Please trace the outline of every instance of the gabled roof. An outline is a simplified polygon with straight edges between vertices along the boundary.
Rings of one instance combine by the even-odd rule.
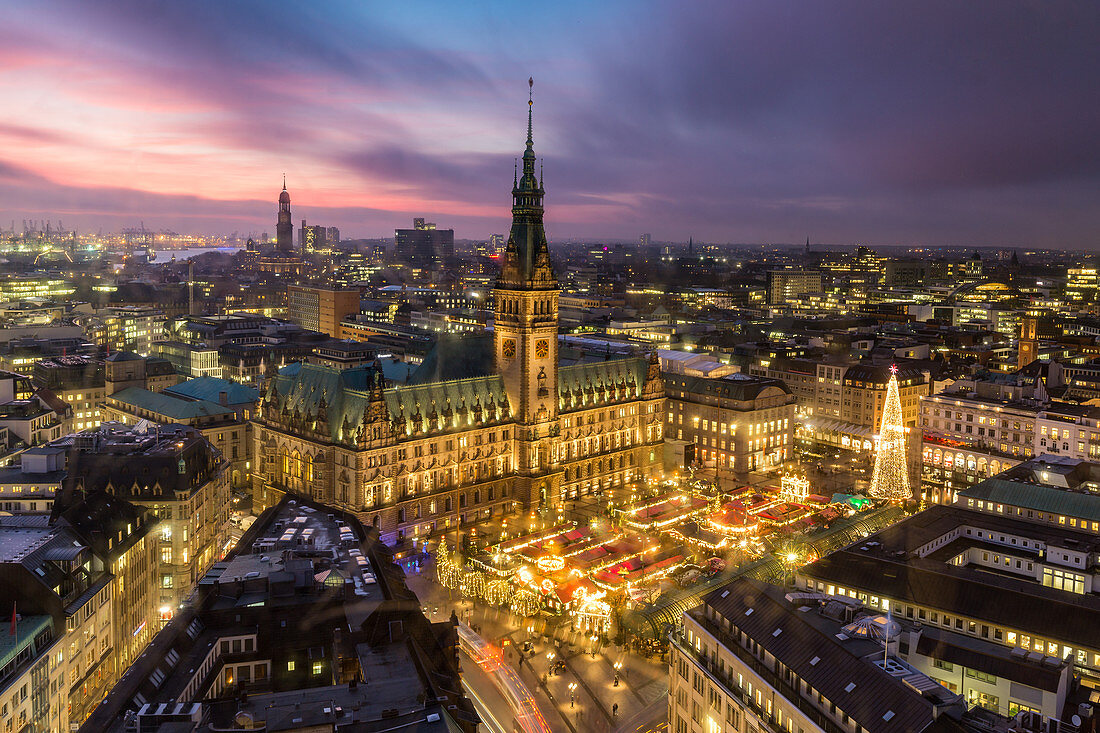
[[[275,378],[271,389],[279,394],[279,409],[285,408],[288,413],[317,417],[322,413],[321,402],[323,398],[330,437],[336,442],[347,442],[348,436],[340,434],[345,422],[354,430],[362,423],[370,405],[371,380],[375,373],[372,367],[338,370],[322,365],[300,363],[283,368]],[[502,378],[493,375],[446,381],[412,384],[383,390],[383,399],[392,419],[414,422],[418,412],[420,420],[428,420],[434,410],[437,419],[443,419],[446,410],[451,409],[453,419],[460,423],[428,428],[430,432],[451,430],[472,424],[477,407],[487,411],[491,404],[499,410],[497,421],[509,420],[511,413]],[[486,413],[482,421],[491,419]]]
[[[473,410],[478,405],[485,410],[490,403],[499,406],[509,405],[502,378],[498,376],[486,376],[451,381],[409,385],[385,391],[384,397],[391,416],[412,419],[418,410],[423,417],[427,417],[432,410],[442,413],[449,408],[463,415],[455,417],[463,421],[456,427],[464,427],[472,423],[473,418],[464,413],[468,410]]]
[[[564,412],[573,409],[567,399],[570,392],[583,392],[591,387],[594,391],[616,390],[621,382],[630,387],[626,396],[628,400],[638,396],[645,382],[648,367],[646,358],[631,357],[603,361],[585,362],[559,367],[558,371],[559,409]]]
[[[801,613],[778,597],[783,591],[759,581],[742,578],[712,593],[703,602],[765,649],[779,661],[848,715],[867,732],[882,733],[925,730],[935,719],[932,703],[883,670],[865,660],[870,645],[856,640],[842,641],[810,623],[809,614]]]

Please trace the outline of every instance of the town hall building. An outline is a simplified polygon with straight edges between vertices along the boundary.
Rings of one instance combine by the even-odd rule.
[[[285,493],[296,494],[358,514],[365,525],[377,527],[388,544],[512,512],[558,506],[569,499],[660,476],[664,390],[657,357],[568,361],[559,357],[559,286],[551,263],[543,223],[543,184],[535,173],[530,100],[527,143],[513,189],[513,221],[494,295],[493,333],[464,339],[442,339],[404,385],[389,387],[379,367],[367,366],[342,370],[305,362],[284,367],[266,381],[254,422],[257,460],[252,478],[256,512],[276,504]]]

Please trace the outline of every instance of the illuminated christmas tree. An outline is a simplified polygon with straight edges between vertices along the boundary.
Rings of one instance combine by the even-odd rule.
[[[891,376],[888,384],[887,395],[880,427],[880,436],[877,444],[874,469],[869,493],[872,497],[894,501],[906,501],[912,498],[909,482],[906,443],[906,430],[903,424],[902,412],[897,377],[897,368],[895,364],[891,369]]]

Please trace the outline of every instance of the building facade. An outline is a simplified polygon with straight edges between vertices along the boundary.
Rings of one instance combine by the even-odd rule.
[[[406,264],[422,267],[439,266],[454,256],[454,229],[438,229],[434,223],[427,222],[422,218],[415,218],[413,229],[395,229],[395,259]]]
[[[146,516],[157,519],[152,547],[157,556],[158,567],[154,597],[160,620],[165,621],[173,615],[179,604],[210,565],[229,549],[230,509],[229,464],[197,430],[180,425],[166,425],[129,428],[117,423],[104,423],[98,431],[68,437],[72,444],[62,496],[56,503],[63,506],[73,503],[74,497],[102,492],[112,494],[145,511]]]
[[[857,599],[882,612],[1006,647],[1018,658],[1068,660],[1075,674],[1092,688],[1100,684],[1100,566],[1096,560],[1100,539],[1100,498],[1093,488],[1100,479],[1100,464],[1046,456],[1016,465],[959,493],[957,503],[932,507],[795,572],[800,590]],[[1016,697],[998,700],[1006,715],[1013,705],[1030,705],[1026,699]]]
[[[59,356],[34,362],[32,379],[37,386],[48,390],[72,409],[63,419],[62,434],[97,427],[101,420],[101,405],[106,394],[104,363],[100,360],[85,356]]]
[[[701,606],[684,614],[682,628],[671,635],[669,661],[669,733],[737,733],[749,731],[901,733],[967,731],[960,723],[967,709],[959,695],[937,685],[902,658],[898,649],[896,624],[879,614],[845,625],[814,609],[822,604],[807,594],[784,594],[783,589],[754,580],[740,579],[705,596]],[[828,611],[848,614],[847,621],[859,605],[848,607],[836,602]],[[880,629],[892,627],[894,639],[884,644]]]
[[[342,330],[340,325],[342,321],[360,312],[360,291],[356,288],[337,289],[295,285],[289,285],[287,295],[287,319],[305,329],[321,332],[333,337],[340,337]]]
[[[558,284],[551,265],[543,225],[543,187],[536,177],[530,125],[521,178],[517,176],[513,191],[513,225],[505,251],[503,268],[494,293],[494,330],[490,337],[442,339],[404,386],[388,388],[379,368],[363,367],[341,370],[316,364],[297,364],[284,368],[266,385],[255,426],[254,504],[258,509],[273,504],[285,493],[299,493],[358,513],[365,524],[378,526],[385,541],[392,542],[530,506],[555,506],[566,499],[659,475],[664,409],[664,388],[656,356],[565,364],[558,356]]]
[[[712,379],[666,374],[664,378],[666,391],[667,423],[665,429],[666,442],[673,456],[672,464],[681,472],[694,471],[696,476],[716,480],[720,487],[730,486],[751,471],[780,466],[792,458],[796,398],[782,381],[737,374]]]
[[[815,271],[791,270],[775,270],[767,272],[767,305],[783,305],[806,293],[818,293],[822,291],[822,273]]]

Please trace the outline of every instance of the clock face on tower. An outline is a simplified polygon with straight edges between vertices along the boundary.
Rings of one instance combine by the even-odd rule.
[[[549,354],[549,341],[545,339],[538,339],[535,344],[535,356],[538,358],[546,358]]]
[[[503,357],[510,359],[515,358],[516,352],[516,341],[513,339],[505,339],[502,346]]]

